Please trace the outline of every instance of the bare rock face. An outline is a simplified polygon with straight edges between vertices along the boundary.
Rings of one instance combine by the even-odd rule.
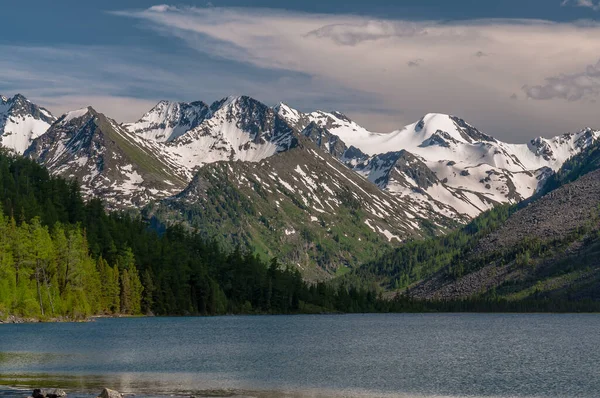
[[[65,391],[60,389],[34,389],[32,396],[34,398],[57,398],[66,397],[67,395]]]
[[[121,398],[124,396],[118,392],[117,391],[106,388],[104,388],[100,395],[99,394],[98,398]]]

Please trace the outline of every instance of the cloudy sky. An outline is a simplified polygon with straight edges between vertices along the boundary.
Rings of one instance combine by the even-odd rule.
[[[524,142],[537,135],[550,136],[590,126],[600,128],[600,0],[513,0],[491,1],[453,0],[344,1],[298,0],[230,0],[192,1],[167,4],[145,0],[109,0],[98,2],[75,0],[32,0],[2,4],[2,34],[0,38],[0,94],[9,95],[19,92],[58,113],[90,104],[120,121],[136,120],[160,99],[210,102],[228,95],[248,94],[272,106],[280,101],[302,110],[339,110],[373,131],[388,132],[415,121],[430,111],[458,115],[488,133],[507,141]]]

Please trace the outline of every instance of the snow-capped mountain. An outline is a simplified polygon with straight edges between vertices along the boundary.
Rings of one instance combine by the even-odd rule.
[[[141,119],[134,123],[127,123],[123,125],[130,132],[150,140],[161,142],[170,142],[202,123],[211,112],[208,105],[201,101],[194,102],[190,103],[180,102],[160,101],[157,105],[148,112],[143,115]]]
[[[192,173],[202,165],[219,161],[245,161],[256,162],[292,147],[296,141],[291,127],[271,108],[247,96],[233,96],[216,101],[209,106],[200,101],[189,103],[161,101],[138,121],[134,123],[127,123],[122,126],[133,134],[148,140],[163,143],[163,147],[179,165]]]
[[[195,171],[202,165],[219,161],[241,161],[256,162],[293,147],[297,141],[292,128],[271,108],[249,97],[229,97],[213,103],[210,107],[205,119],[197,126],[189,130],[175,139],[165,144],[165,148],[179,164],[191,171]]]
[[[230,164],[234,173],[248,173],[252,168],[263,169],[265,176],[258,175],[253,184],[264,185],[274,192],[266,177],[278,174],[288,185],[304,191],[301,211],[315,217],[327,208],[318,204],[333,193],[322,187],[310,188],[317,177],[334,180],[333,168],[344,167],[357,178],[382,193],[376,198],[355,194],[368,214],[397,221],[369,221],[381,236],[397,236],[399,241],[413,234],[421,234],[423,226],[420,220],[429,220],[428,230],[442,230],[456,222],[462,223],[499,203],[514,202],[530,197],[564,161],[592,143],[600,134],[590,129],[549,139],[541,138],[519,145],[505,143],[483,133],[460,118],[441,114],[429,114],[413,124],[387,134],[370,132],[339,112],[301,112],[282,103],[272,108],[247,96],[225,98],[208,105],[201,101],[189,103],[161,101],[137,122],[120,125],[89,107],[71,112],[55,121],[47,111],[15,95],[16,100],[2,99],[5,114],[10,101],[13,114],[18,109],[30,110],[19,114],[53,123],[46,133],[34,139],[26,154],[44,164],[53,172],[68,178],[77,178],[88,195],[102,196],[113,207],[140,206],[178,194],[194,180],[195,173],[211,169],[213,163]],[[269,162],[276,157],[280,159],[303,159],[296,164],[313,165],[301,175],[283,161]],[[236,177],[237,190],[247,176],[241,175]],[[33,138],[41,133],[41,128],[31,132]],[[302,157],[287,154],[302,152]],[[365,187],[351,184],[359,191]]]
[[[0,144],[4,147],[9,149],[19,154],[23,154],[33,140],[44,133],[56,119],[49,111],[32,103],[19,93],[10,98],[0,96]]]
[[[178,173],[177,165],[168,162],[163,155],[161,147],[154,142],[146,141],[122,128],[116,122],[88,107],[64,114],[52,125],[46,133],[34,140],[25,154],[43,164],[54,173],[67,178],[75,178],[80,182],[83,192],[89,196],[97,196],[102,198],[112,207],[120,207],[143,206],[151,200],[176,194],[186,186],[186,176]]]
[[[552,138],[537,138],[526,144],[511,144],[505,143],[483,133],[460,118],[441,114],[428,114],[417,122],[391,133],[384,134],[371,132],[337,112],[329,113],[319,111],[303,114],[284,104],[280,104],[275,108],[280,115],[299,129],[312,122],[323,127],[349,145],[360,150],[357,154],[344,155],[342,160],[381,188],[402,196],[411,197],[416,201],[425,205],[439,206],[445,203],[443,214],[457,218],[464,216],[473,217],[499,203],[514,202],[530,197],[543,184],[544,180],[562,165],[566,159],[578,153],[599,137],[600,132],[589,129]],[[415,174],[423,175],[431,172],[425,186]],[[407,153],[412,155],[410,160],[406,160]],[[362,153],[369,155],[365,160]]]

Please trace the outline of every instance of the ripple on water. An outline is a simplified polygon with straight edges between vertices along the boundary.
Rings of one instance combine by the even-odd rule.
[[[74,324],[3,325],[0,329],[0,385],[35,387],[43,383],[73,391],[98,392],[103,387],[140,394],[192,394],[198,396],[315,397],[339,396],[380,397],[544,397],[593,398],[600,389],[597,365],[600,361],[600,315],[433,314],[366,315],[179,318],[102,319],[92,323]]]

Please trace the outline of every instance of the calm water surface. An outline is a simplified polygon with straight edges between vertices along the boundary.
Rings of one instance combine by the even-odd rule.
[[[480,314],[418,315],[395,315],[246,316],[201,318],[169,318],[101,319],[91,323],[0,325],[0,384],[26,386],[53,385],[77,391],[94,391],[101,386],[111,386],[125,392],[169,394],[264,396],[375,396],[428,397],[600,397],[600,315],[484,315]]]

